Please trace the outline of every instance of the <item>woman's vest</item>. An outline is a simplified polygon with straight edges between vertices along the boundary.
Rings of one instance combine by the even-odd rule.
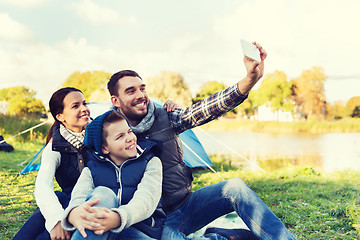
[[[77,149],[64,139],[60,133],[60,126],[56,125],[53,129],[53,135],[52,150],[55,151],[60,152],[61,156],[61,161],[60,166],[56,169],[55,176],[57,182],[61,188],[63,192],[69,195],[76,183],[79,177],[81,172],[86,165],[88,157],[88,150],[84,145],[81,149]]]
[[[137,142],[144,150],[140,156],[126,161],[118,168],[110,161],[99,157],[96,153],[92,152],[90,153],[88,165],[92,175],[94,186],[104,186],[112,189],[119,199],[119,205],[125,205],[132,199],[138,185],[142,179],[148,162],[154,157],[154,153],[150,150],[155,147],[155,142],[147,140],[141,140]],[[161,200],[152,216],[132,226],[140,230],[149,236],[155,238],[160,239],[161,235],[163,222],[165,218],[165,214],[161,207]]]
[[[162,200],[163,208],[166,214],[171,212],[181,206],[187,199],[190,195],[190,191],[192,186],[192,182],[193,178],[192,173],[192,169],[187,166],[183,160],[183,154],[182,143],[178,135],[172,128],[166,111],[161,108],[155,107],[154,113],[155,119],[151,128],[147,131],[137,134],[138,139],[150,139],[159,141],[163,144],[161,148],[157,148],[156,154],[161,160],[163,167],[163,179]]]

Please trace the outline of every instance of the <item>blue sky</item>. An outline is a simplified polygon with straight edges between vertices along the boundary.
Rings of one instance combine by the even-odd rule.
[[[323,66],[328,77],[325,87],[328,101],[333,102],[337,100],[346,101],[352,97],[360,95],[360,34],[358,30],[360,2],[355,0],[336,1],[332,0],[305,0],[301,1],[287,0],[255,0],[251,1],[229,0],[224,1],[206,0],[186,0],[180,1],[152,0],[125,1],[115,0],[0,0],[0,88],[23,85],[37,91],[37,96],[47,104],[49,98],[54,91],[61,86],[65,79],[75,71],[86,71],[101,70],[113,73],[123,69],[134,69],[144,78],[154,75],[163,70],[175,71],[181,73],[194,95],[202,83],[214,80],[230,85],[236,82],[244,76],[245,70],[243,66],[240,39],[259,42],[265,47],[269,54],[266,64],[266,73],[271,73],[276,70],[284,71],[290,79],[299,76],[302,70],[317,66]]]

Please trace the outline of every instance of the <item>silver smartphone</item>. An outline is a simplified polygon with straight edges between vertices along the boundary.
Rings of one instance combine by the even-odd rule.
[[[253,44],[247,41],[242,39],[241,41],[241,45],[242,49],[244,55],[249,58],[256,61],[261,62],[260,53],[257,47]]]

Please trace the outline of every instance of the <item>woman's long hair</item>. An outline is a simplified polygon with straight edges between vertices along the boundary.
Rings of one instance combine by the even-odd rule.
[[[55,117],[59,114],[63,113],[64,107],[64,98],[71,92],[78,92],[83,93],[79,89],[71,87],[66,87],[60,89],[53,93],[53,94],[49,101],[49,105],[50,111],[55,121],[51,127],[50,128],[46,138],[46,144],[49,142],[52,137],[53,128],[57,125],[61,124],[61,122]]]

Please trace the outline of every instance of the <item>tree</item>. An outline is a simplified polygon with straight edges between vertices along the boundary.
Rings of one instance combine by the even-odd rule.
[[[256,102],[255,99],[256,91],[258,90],[252,90],[249,94],[247,99],[236,108],[238,112],[238,115],[245,116],[249,117],[254,115],[255,107],[256,107],[255,102]]]
[[[341,101],[338,101],[333,104],[329,103],[326,103],[326,119],[330,120],[337,119],[341,119],[345,117],[346,115],[346,109],[344,105]]]
[[[304,70],[299,77],[293,80],[293,89],[295,96],[296,103],[307,117],[311,117],[314,116],[318,118],[322,118],[325,114],[325,99],[324,86],[327,76],[326,76],[322,67],[313,67],[309,70]]]
[[[12,115],[20,114],[33,113],[41,113],[45,111],[45,108],[41,100],[35,98],[36,92],[26,87],[22,86],[16,86],[18,87],[13,87],[2,89],[0,89],[0,100],[5,101],[9,103],[8,111],[7,112]]]
[[[354,118],[360,118],[360,106],[356,106],[354,110],[353,111],[352,115],[350,115]]]
[[[222,83],[215,81],[209,81],[200,86],[200,90],[199,91],[192,100],[193,103],[196,103],[207,97],[211,96],[213,94],[222,90],[223,90],[228,87],[223,83]],[[224,116],[228,116],[227,117],[236,115],[238,112],[238,107],[237,107],[224,114]]]
[[[346,104],[346,108],[347,114],[348,116],[352,116],[354,113],[356,107],[359,107],[360,109],[360,96],[356,96],[351,98],[350,99]]]
[[[213,94],[226,88],[228,87],[224,84],[216,81],[208,81],[201,86],[199,91],[195,96],[193,99],[193,103],[196,103],[207,97],[211,96]]]
[[[150,96],[158,99],[164,102],[169,99],[174,101],[179,104],[180,107],[189,106],[191,103],[191,93],[184,79],[181,74],[175,72],[167,71],[163,71],[159,74],[148,78],[144,81],[151,84],[147,84],[147,91]]]
[[[93,101],[102,101],[106,100],[110,98],[107,88],[107,84],[112,74],[107,72],[101,71],[91,71],[93,72],[88,71],[83,73],[76,71],[69,76],[64,82],[63,87],[74,87],[80,89],[83,93],[85,98],[88,102]]]
[[[255,93],[255,104],[259,106],[264,105],[262,104],[268,103],[270,108],[275,112],[278,112],[279,110],[288,111],[293,111],[293,105],[291,101],[291,97],[293,93],[292,90],[292,85],[288,80],[287,82],[287,77],[285,73],[281,71],[276,71],[271,74],[267,74],[262,81],[260,87]]]

